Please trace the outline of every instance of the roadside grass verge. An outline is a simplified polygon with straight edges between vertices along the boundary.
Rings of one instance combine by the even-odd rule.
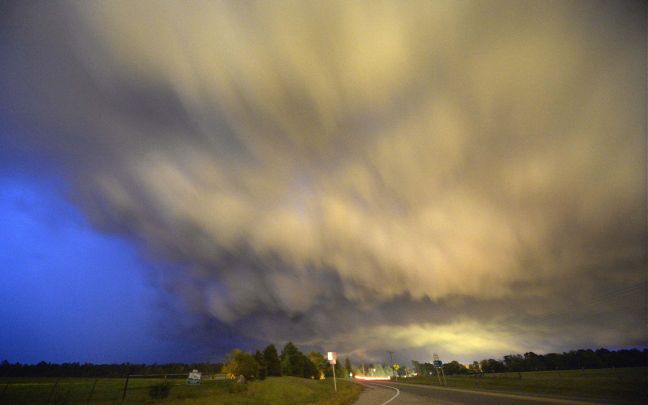
[[[485,374],[481,377],[477,376],[447,376],[447,387],[467,389],[556,396],[589,399],[618,400],[648,403],[648,367],[637,367],[635,368],[599,369],[546,371],[513,373],[497,373]],[[407,378],[398,378],[399,382],[440,386],[437,376],[419,376]]]
[[[334,405],[349,405],[356,401],[362,389],[358,384],[343,380],[338,380],[338,393],[334,392],[332,380],[313,380],[291,377],[274,377],[261,381],[253,381],[242,386],[228,380],[207,380],[199,385],[186,385],[183,380],[168,380],[173,385],[166,399],[153,399],[150,395],[151,387],[164,381],[163,379],[145,378],[130,379],[124,403],[137,404],[166,404],[177,403],[190,405],[211,404],[233,405],[250,404],[269,405],[300,404]],[[54,390],[55,378],[0,378],[0,403],[20,405],[43,404],[49,400],[49,404],[86,404],[91,394],[91,404],[120,404],[123,395],[124,379],[98,379],[96,383],[94,378],[67,378],[58,380]]]

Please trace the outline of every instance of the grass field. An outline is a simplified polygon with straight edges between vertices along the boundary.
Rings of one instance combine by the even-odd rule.
[[[447,376],[447,387],[474,389],[493,391],[540,394],[591,399],[618,400],[648,403],[648,368],[644,367],[636,368],[600,369],[507,373],[485,374],[481,377],[475,376]],[[427,377],[400,378],[399,382],[433,385],[440,385],[436,376]]]
[[[183,380],[170,380],[173,386],[168,397],[162,400],[155,400],[150,397],[149,391],[151,386],[161,383],[164,379],[130,379],[124,403],[150,403],[163,404],[167,403],[196,404],[212,404],[235,405],[246,404],[277,405],[292,404],[345,405],[352,404],[357,398],[361,390],[359,386],[350,382],[338,380],[338,392],[334,394],[332,380],[312,380],[289,377],[276,377],[260,381],[253,381],[242,387],[229,380],[208,380],[199,385],[186,385]],[[98,379],[93,393],[91,388],[96,380],[89,378],[76,378],[60,379],[54,391],[55,378],[0,378],[0,404],[87,404],[113,404],[122,402],[124,379]],[[88,401],[92,391],[92,399]]]

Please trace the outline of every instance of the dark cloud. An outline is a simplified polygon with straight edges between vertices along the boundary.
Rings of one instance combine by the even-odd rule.
[[[1,79],[7,118],[23,127],[24,143],[57,161],[74,185],[74,197],[97,227],[131,235],[156,259],[176,263],[183,269],[165,275],[169,288],[185,299],[191,310],[250,337],[280,341],[290,338],[313,347],[334,347],[357,356],[378,356],[394,335],[403,354],[424,356],[435,350],[463,359],[515,350],[553,350],[585,345],[632,345],[645,339],[642,305],[646,242],[645,98],[646,10],[643,4],[515,2],[481,3],[427,2],[404,4],[326,3],[49,3],[16,8],[0,45],[7,61]],[[605,309],[595,302],[609,295]]]

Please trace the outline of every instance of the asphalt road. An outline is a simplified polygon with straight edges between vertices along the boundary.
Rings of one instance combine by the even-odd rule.
[[[579,402],[579,401],[497,393],[454,389],[382,381],[380,382],[358,382],[366,388],[355,405],[432,405],[436,404],[443,405],[470,404],[497,405],[542,404],[587,404],[593,402]]]

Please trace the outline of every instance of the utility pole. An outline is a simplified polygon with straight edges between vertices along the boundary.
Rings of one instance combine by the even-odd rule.
[[[392,376],[394,376],[394,372],[393,365],[394,365],[393,360],[393,356],[392,356],[394,352],[392,351],[387,351],[390,357],[390,366],[392,369]]]

